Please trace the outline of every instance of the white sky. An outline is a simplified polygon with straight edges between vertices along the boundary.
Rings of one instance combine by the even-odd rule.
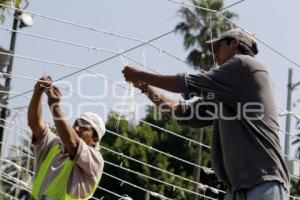
[[[165,0],[136,0],[69,1],[47,0],[41,1],[31,0],[27,10],[85,25],[115,33],[125,35],[144,40],[148,40],[172,30],[181,19],[176,12],[181,6]],[[264,41],[296,62],[300,64],[300,58],[297,51],[300,44],[299,36],[300,30],[299,26],[300,18],[297,14],[300,4],[299,0],[288,0],[284,1],[274,0],[247,0],[229,9],[239,15],[239,19],[235,20],[237,24],[256,35],[259,39]],[[16,49],[16,54],[75,65],[86,67],[113,55],[86,49],[35,38],[18,34]],[[35,16],[33,27],[21,29],[21,31],[60,39],[116,51],[126,50],[140,43],[86,30]],[[286,97],[287,73],[289,67],[295,67],[293,79],[299,81],[300,70],[292,64],[259,43],[260,54],[256,57],[267,65],[274,83],[275,95],[278,107],[286,107]],[[78,82],[78,76],[87,73],[81,73],[64,80],[70,83],[75,91],[85,95],[93,96],[97,95],[103,96],[95,100],[101,103],[111,106],[115,106],[122,101],[124,90],[115,87],[99,79],[82,77],[84,81]],[[147,64],[164,74],[175,74],[181,72],[194,72],[191,68],[179,61],[169,57],[150,47],[146,46],[127,54],[142,62],[143,49]],[[16,58],[13,67],[13,74],[31,77],[37,79],[46,74],[52,75],[54,80],[77,70],[63,68],[50,64],[45,64]],[[183,40],[181,34],[171,34],[153,43],[185,60],[187,54],[182,45]],[[124,81],[121,72],[123,65],[122,60],[118,57],[110,61],[92,68],[95,72],[103,74],[115,81]],[[85,111],[92,110],[105,117],[104,110],[93,104],[80,108],[86,101],[72,94],[62,102],[72,107],[65,107],[65,111],[71,112],[76,116]],[[20,92],[32,89],[35,81],[13,78],[12,85],[12,91]],[[9,102],[12,107],[25,106],[30,102],[21,96]],[[0,30],[1,46],[8,48],[10,36],[7,31]],[[11,28],[12,24],[12,16],[8,16],[2,27]],[[285,129],[285,118],[279,118],[281,129]],[[299,89],[293,92],[293,100],[299,99]],[[136,101],[144,103],[149,101],[136,96]],[[225,0],[225,6],[237,1],[235,0]],[[299,106],[292,109],[300,114]],[[292,123],[292,133],[297,133],[294,129],[295,123]],[[113,96],[113,90],[118,94],[118,98]],[[51,118],[46,118],[49,122]]]

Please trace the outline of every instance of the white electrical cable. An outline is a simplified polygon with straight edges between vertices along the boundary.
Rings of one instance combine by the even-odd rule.
[[[30,155],[25,153],[21,151],[17,148],[15,147],[2,142],[0,142],[0,144],[1,144],[9,148],[14,150],[19,154],[23,154],[24,156],[28,156],[32,159],[35,160],[35,158],[31,156]]]
[[[174,159],[178,161],[180,161],[195,167],[202,169],[205,173],[210,174],[214,174],[214,171],[206,167],[197,165],[197,164],[190,162],[186,160],[182,159],[170,154],[159,150],[151,146],[149,146],[134,140],[109,130],[106,132],[116,136],[120,137],[124,139],[132,142],[149,149]]]
[[[147,148],[151,149],[157,152],[165,155],[172,158],[186,163],[192,165],[196,167],[200,167],[205,172],[209,174],[213,173],[213,171],[205,167],[196,165],[195,163],[192,163],[185,160],[179,158],[170,154],[166,153],[162,151],[160,151],[150,146],[149,146],[142,144],[142,146],[143,146]],[[127,138],[109,130],[107,131],[110,133],[116,135],[123,138],[124,139],[125,139]],[[300,161],[300,160],[294,157],[288,156],[289,155],[284,155],[285,157],[292,158],[292,159]],[[295,176],[292,177],[295,178],[300,179],[299,177]],[[7,122],[10,123],[11,123],[18,127],[17,125],[11,122]],[[141,144],[141,143],[135,141],[135,143],[139,143],[140,146]],[[28,132],[30,130],[23,129]],[[132,141],[133,143],[133,140],[132,140],[128,138],[127,139]],[[26,137],[24,138],[29,139],[31,138],[26,138]],[[0,125],[2,128],[3,126]],[[279,130],[282,132],[284,131]],[[24,137],[23,135],[20,136]]]
[[[122,138],[137,144],[144,147],[152,150],[162,154],[169,157],[177,160],[178,161],[185,162],[183,163],[189,164],[195,167],[202,169],[205,173],[209,174],[213,174],[214,173],[213,170],[210,169],[206,167],[197,165],[198,164],[193,163],[177,157],[167,153],[159,150],[152,147],[136,141],[126,137],[118,134],[112,131],[107,129],[106,131],[111,134]],[[23,129],[27,131],[29,130]],[[3,125],[0,125],[1,126],[3,127]],[[10,123],[12,122],[7,122]]]
[[[175,174],[157,167],[141,161],[130,157],[122,153],[118,152],[106,147],[102,146],[101,145],[101,149],[105,149],[105,150],[117,155],[121,156],[127,159],[134,161],[143,165],[167,174],[173,177],[175,177],[186,181],[194,184],[198,184],[200,183],[189,179]],[[217,189],[218,188],[210,187],[211,186],[201,184],[202,187],[206,189],[209,189],[213,191],[217,191],[216,193],[222,192],[220,193],[226,193],[225,191]]]
[[[191,163],[187,161],[183,160],[171,155],[164,152],[163,153],[163,154],[168,155],[168,156],[181,161],[185,162],[189,164],[192,164],[194,166],[199,167],[199,166],[193,163]],[[213,173],[213,171],[207,168],[201,168],[205,171],[203,172],[209,173]],[[163,152],[161,152],[158,150],[161,154]],[[151,148],[152,150],[152,147]]]
[[[72,25],[78,27],[92,31],[117,37],[126,39],[137,42],[141,42],[147,44],[153,48],[159,51],[159,53],[163,53],[169,56],[174,59],[182,62],[186,64],[187,65],[189,65],[185,60],[180,58],[169,52],[163,49],[144,40],[139,39],[131,37],[113,33],[108,31],[104,31],[96,28],[92,28],[89,26],[82,25],[72,22],[60,19],[48,16],[39,13],[33,12],[31,12],[27,10],[17,9],[16,8],[7,6],[3,4],[0,4],[0,6],[6,7],[6,8],[20,11],[41,17],[45,18],[62,23],[69,24],[67,25]]]
[[[9,197],[10,200],[14,199],[17,200],[18,200],[18,199],[4,192],[3,193],[0,189],[0,193],[8,197]],[[1,177],[0,180],[2,180]]]
[[[105,49],[101,48],[78,43],[68,41],[50,37],[39,35],[34,34],[20,31],[13,30],[8,28],[0,27],[0,29],[4,30],[21,34],[37,38],[41,39],[48,40],[56,42],[73,46],[85,48],[91,51],[91,50],[108,53],[116,55],[117,54],[119,54],[119,52]],[[127,59],[147,68],[156,73],[160,73],[152,67],[148,66],[145,66],[144,63],[140,62],[137,60],[130,57],[126,55],[123,55],[123,57],[127,58]],[[49,64],[57,64],[62,65],[67,67],[70,66],[70,68],[78,68],[81,66],[77,66],[65,64],[57,62],[46,61],[41,59],[38,59]],[[18,55],[14,54],[16,58],[17,57],[22,58],[27,58],[33,60],[33,58],[25,56]],[[5,54],[8,55],[14,55],[12,54]]]
[[[99,189],[114,195],[115,196],[122,198],[123,196],[120,195],[116,193],[106,189],[102,187],[98,187]]]
[[[3,182],[3,180],[11,184],[16,187],[18,187],[29,192],[30,192],[31,189],[29,185],[18,179],[5,173],[2,171],[0,171],[0,180],[3,176],[4,178],[5,176],[6,180],[2,179]],[[19,184],[13,183],[15,182],[16,182]],[[14,181],[14,182],[12,182],[10,181]]]
[[[61,77],[53,81],[53,82],[57,82],[58,81],[69,77],[82,72],[85,71],[89,70],[89,69],[101,64],[102,64],[119,56],[123,54],[127,53],[144,45],[145,43],[144,43],[137,45],[126,50],[121,53],[115,55],[108,58],[102,60],[91,65],[84,67],[84,68]],[[176,30],[172,30],[168,32],[151,39],[148,41],[146,43],[151,42],[155,41],[156,40],[160,39],[174,32]],[[16,95],[8,99],[10,99],[15,98],[21,95],[20,93],[20,95]],[[21,94],[25,94],[30,92],[33,90],[30,90],[23,93]]]
[[[150,146],[148,146],[133,140],[125,137],[109,130],[107,130],[108,132],[114,135],[130,141],[145,147],[167,156],[177,160],[194,166],[197,167],[201,168],[205,173],[209,174],[214,173],[213,171],[206,167],[197,165],[193,163],[187,161],[179,158],[170,154],[164,152],[156,149]],[[285,155],[283,156],[288,157],[298,161],[300,161],[300,160],[294,157],[290,157],[290,156]],[[292,175],[291,176],[290,174],[291,178],[299,179],[300,181],[300,177]],[[212,191],[217,188],[215,188],[203,185],[205,187],[212,190]],[[17,125],[13,123],[16,127]],[[9,122],[7,123],[11,123],[13,122]],[[26,131],[29,131],[27,130],[23,129]],[[218,192],[222,192],[221,190]],[[3,127],[1,124],[0,126]],[[32,155],[31,158],[33,158]],[[11,131],[10,129],[9,131]],[[111,151],[113,151],[112,149]]]
[[[208,11],[217,15],[221,17],[232,24],[241,29],[245,30],[245,29],[238,25],[230,19],[225,16],[218,11],[209,9],[202,7],[190,4],[185,2],[181,2],[174,0],[168,0],[168,1],[179,4],[185,7],[190,7],[197,8],[199,9]],[[294,65],[298,67],[300,67],[300,64],[299,64],[295,61],[290,58],[286,55],[278,50],[277,50],[270,45],[265,42],[262,40],[261,40],[255,36],[251,35],[251,37],[253,37],[259,42],[274,52],[278,55]]]
[[[215,13],[219,12],[217,10],[213,10],[208,8],[192,5],[194,4],[187,3],[184,1],[180,2],[176,0],[167,0],[173,3],[179,4],[184,6],[187,7],[191,7],[206,11],[214,13]]]
[[[9,160],[8,159],[10,158],[4,159],[6,158],[1,158],[0,156],[0,160],[1,160],[13,165],[13,167],[14,165],[17,170],[18,168],[18,171],[23,171],[21,170],[28,172],[32,174],[36,173],[35,172],[30,170],[30,169],[25,168]]]
[[[171,134],[175,136],[183,139],[189,142],[190,143],[196,144],[204,147],[208,149],[210,149],[210,146],[204,144],[196,141],[184,136],[178,134],[174,132],[158,126],[154,124],[148,122],[140,119],[139,121],[148,125],[155,128],[165,132]],[[68,91],[76,95],[94,103],[97,105],[101,105],[102,106],[104,104],[101,104],[98,102],[90,98],[88,98],[73,91]],[[118,114],[123,114],[113,108],[106,105],[104,106],[110,109],[115,112],[120,113]],[[27,79],[31,79],[31,78],[18,75],[18,76],[15,77]],[[31,99],[31,98],[25,95],[26,94],[18,93],[25,97],[29,99]],[[121,85],[113,81],[111,81],[111,83],[116,85],[119,86]],[[104,80],[105,79],[107,78],[103,76]],[[59,87],[64,90],[66,89]],[[102,76],[98,76],[101,77],[102,79]],[[11,75],[14,76],[16,75]],[[123,85],[122,87],[124,87]],[[140,94],[139,92],[138,94]]]
[[[160,183],[163,184],[167,185],[171,187],[173,187],[173,189],[178,189],[183,191],[186,192],[202,197],[212,200],[217,200],[217,199],[206,196],[195,192],[187,189],[185,188],[180,187],[176,185],[168,183],[169,182],[162,181],[156,178],[151,177],[146,175],[124,167],[110,162],[109,161],[105,161],[106,164],[122,169],[135,174],[149,179]]]
[[[113,175],[105,172],[103,172],[103,174],[119,181],[122,183],[124,183],[128,185],[130,185],[130,186],[143,191],[146,192],[150,193],[150,194],[155,192],[146,189],[142,187],[138,186],[134,184],[124,180]],[[171,200],[170,198],[165,197],[166,199]]]

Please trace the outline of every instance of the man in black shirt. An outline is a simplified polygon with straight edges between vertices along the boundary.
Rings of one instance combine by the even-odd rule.
[[[224,182],[228,189],[225,199],[230,200],[288,200],[287,193],[289,185],[289,175],[284,160],[278,136],[278,128],[276,107],[273,95],[270,77],[264,65],[253,57],[258,53],[256,41],[249,33],[239,29],[232,29],[218,38],[207,42],[220,67],[205,73],[194,75],[181,74],[168,76],[148,73],[126,66],[123,71],[124,76],[127,81],[133,82],[135,86],[142,90],[162,111],[177,119],[178,123],[194,127],[202,127],[213,125],[211,156],[212,166],[218,178]],[[185,98],[200,97],[195,102],[185,105],[162,94],[156,87],[175,93],[183,93]]]

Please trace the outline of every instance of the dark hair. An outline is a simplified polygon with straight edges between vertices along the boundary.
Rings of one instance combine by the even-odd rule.
[[[242,42],[240,42],[238,46],[238,49],[241,54],[248,55],[254,57],[255,55],[255,54],[251,48],[247,46],[247,45]],[[235,39],[231,37],[228,37],[223,39],[227,44],[228,45]]]

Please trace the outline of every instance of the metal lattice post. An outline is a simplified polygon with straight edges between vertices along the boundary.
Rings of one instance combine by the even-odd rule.
[[[13,54],[14,54],[15,50],[15,46],[17,33],[16,32],[18,28],[19,22],[20,11],[15,10],[14,17],[13,25],[13,29],[14,31],[12,32],[10,44],[10,53]],[[1,109],[0,124],[2,125],[0,128],[0,141],[1,143],[3,141],[3,137],[4,131],[5,121],[4,121],[8,115],[8,110],[6,107],[2,107]],[[7,67],[6,73],[9,74],[12,72],[13,60],[14,60],[12,56],[10,59],[9,65]],[[11,79],[10,77],[6,77],[5,83],[5,87],[9,88],[10,86]],[[5,105],[9,104],[8,103],[5,99],[2,103]],[[2,146],[0,142],[0,154],[1,155],[2,151],[1,153]],[[7,93],[6,99],[8,98],[8,94]]]

